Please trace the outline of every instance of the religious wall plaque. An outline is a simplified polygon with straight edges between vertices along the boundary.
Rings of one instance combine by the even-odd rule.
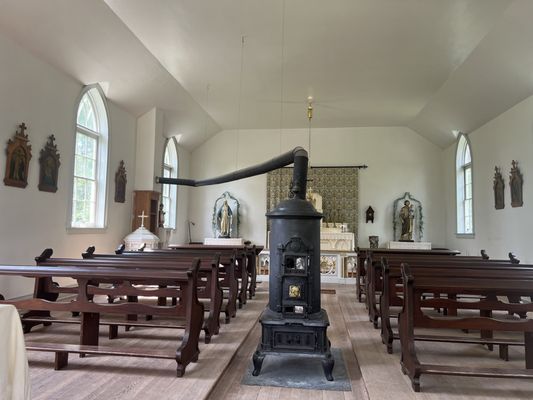
[[[372,207],[370,206],[369,206],[366,211],[366,223],[370,222],[374,223],[374,211]]]
[[[60,164],[60,156],[57,150],[57,145],[54,143],[55,139],[54,135],[50,135],[45,146],[40,152],[40,156],[39,160],[40,168],[39,181],[38,190],[55,193],[57,190],[58,176],[58,172]]]
[[[517,161],[513,160],[512,163],[512,168],[510,173],[509,184],[511,192],[511,207],[522,207],[523,203],[522,192],[523,178],[520,170],[517,165]]]
[[[505,191],[504,190],[504,182],[503,177],[501,173],[501,169],[496,166],[495,169],[493,184],[494,193],[495,209],[504,209],[505,205],[504,196]]]
[[[115,175],[115,192],[114,201],[120,203],[125,203],[125,198],[127,179],[125,165],[123,160],[121,160],[119,166]]]
[[[24,133],[27,127],[23,121],[19,126],[19,130],[15,134],[13,138],[9,139],[6,150],[6,169],[4,181],[5,185],[23,188],[27,187],[27,181],[29,166],[29,162],[32,156],[31,153],[31,145],[28,144],[29,140],[28,135]]]

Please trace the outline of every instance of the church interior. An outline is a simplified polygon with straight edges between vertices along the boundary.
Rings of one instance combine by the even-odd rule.
[[[298,399],[310,396],[325,399],[533,399],[533,186],[528,179],[533,168],[533,0],[220,0],[5,0],[0,5],[0,187],[2,219],[0,249],[0,355],[0,395],[0,399]]]

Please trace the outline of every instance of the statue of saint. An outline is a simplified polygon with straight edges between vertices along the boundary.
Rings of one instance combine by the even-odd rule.
[[[164,204],[162,203],[161,202],[159,206],[158,223],[158,227],[160,228],[164,228],[165,222],[165,216],[166,212],[164,210]]]
[[[219,235],[220,238],[229,238],[231,234],[232,216],[232,211],[225,199],[224,202],[217,214],[217,222],[220,234]]]
[[[495,209],[502,209],[505,207],[504,196],[504,182],[501,173],[500,169],[496,166],[495,168],[495,172],[493,186],[494,191]]]
[[[400,241],[412,241],[413,239],[414,212],[413,206],[411,205],[409,200],[404,200],[404,206],[400,209],[399,216],[401,223],[401,232]]]

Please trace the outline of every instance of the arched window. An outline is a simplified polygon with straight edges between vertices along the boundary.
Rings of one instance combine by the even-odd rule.
[[[165,220],[164,224],[165,228],[170,228],[175,229],[176,225],[177,197],[177,185],[162,185],[162,201],[165,213]],[[163,177],[178,178],[178,158],[176,142],[175,138],[168,138],[165,147],[163,161]]]
[[[457,234],[474,235],[473,205],[473,181],[471,148],[470,143],[466,135],[459,133],[456,154],[456,178],[457,224]]]
[[[84,88],[78,105],[76,122],[76,136],[75,143],[72,200],[70,226],[74,228],[105,228],[106,194],[107,164],[108,158],[108,116],[104,97],[99,86],[93,85]]]

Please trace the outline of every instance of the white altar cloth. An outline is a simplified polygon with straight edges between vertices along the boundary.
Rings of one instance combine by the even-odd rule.
[[[31,398],[31,387],[24,338],[19,316],[15,307],[8,304],[0,304],[0,400],[25,400]]]
[[[396,249],[417,250],[431,250],[432,246],[431,242],[408,242],[394,241],[390,241],[388,244],[388,248],[391,249]]]
[[[354,233],[348,232],[335,232],[325,231],[322,228],[320,235],[320,247],[322,251],[354,251]]]

